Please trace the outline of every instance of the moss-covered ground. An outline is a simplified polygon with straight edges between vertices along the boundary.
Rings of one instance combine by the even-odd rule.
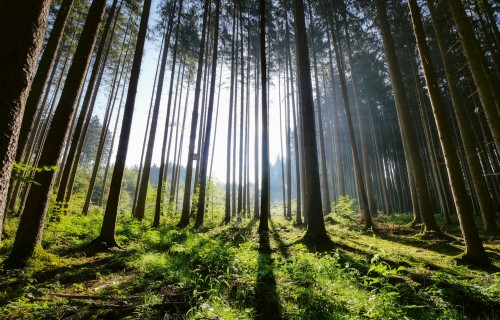
[[[42,245],[24,270],[1,271],[0,280],[0,319],[500,319],[500,236],[482,235],[493,266],[486,269],[457,264],[456,258],[464,249],[458,226],[446,227],[451,240],[431,240],[420,237],[418,228],[409,227],[412,216],[403,214],[380,215],[375,219],[377,233],[362,231],[357,215],[351,211],[331,214],[326,218],[329,235],[336,245],[334,251],[318,253],[294,242],[304,234],[305,228],[294,226],[293,222],[276,216],[271,219],[269,235],[257,233],[258,221],[247,218],[221,226],[222,215],[208,213],[203,230],[175,229],[179,216],[165,217],[160,228],[151,230],[149,218],[139,223],[128,216],[120,215],[116,237],[122,248],[97,250],[86,245],[98,235],[103,213],[96,209],[86,217],[74,214],[50,216]],[[12,245],[17,218],[9,218],[0,250],[0,260],[5,259]],[[272,250],[261,250],[262,241],[268,241]]]

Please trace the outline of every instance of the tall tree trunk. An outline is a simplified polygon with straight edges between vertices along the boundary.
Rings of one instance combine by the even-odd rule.
[[[358,149],[355,137],[354,129],[351,115],[349,99],[347,93],[347,86],[345,76],[344,62],[343,56],[339,47],[339,36],[338,31],[334,30],[332,21],[330,20],[330,26],[333,39],[335,54],[341,87],[342,94],[346,116],[350,142],[352,154],[355,178],[360,203],[361,215],[361,219],[364,224],[364,228],[368,229],[373,227],[373,223],[371,217],[371,213],[366,192],[366,186],[361,167]],[[338,22],[334,24],[338,27]]]
[[[244,108],[244,88],[245,90],[244,81],[244,66],[245,66],[243,57],[244,53],[243,25],[242,14],[242,8],[240,4],[239,13],[240,19],[239,25],[240,43],[240,61],[241,77],[241,81],[240,108],[240,118],[239,141],[239,162],[238,175],[239,179],[238,186],[238,200],[237,211],[238,217],[241,217],[242,212],[243,208],[243,151],[244,143],[243,139],[244,135],[244,121],[245,117]]]
[[[92,172],[87,191],[85,202],[82,210],[82,214],[87,215],[91,202],[95,184],[100,166],[102,156],[104,151],[106,139],[109,131],[109,123],[113,114],[114,108],[116,104],[116,97],[123,74],[123,68],[121,73],[120,70],[120,66],[122,59],[122,52],[121,52],[117,63],[115,69],[115,73],[107,106],[105,116],[103,123],[98,147]],[[118,79],[118,74],[121,76]]]
[[[270,206],[270,184],[269,175],[270,171],[269,164],[269,139],[268,118],[267,81],[268,83],[267,74],[266,45],[266,0],[259,0],[259,19],[260,41],[260,58],[261,72],[262,94],[261,106],[262,108],[262,125],[261,129],[262,149],[262,160],[261,199],[261,204],[259,225],[258,232],[269,232]]]
[[[96,54],[96,56],[84,98],[80,113],[71,142],[68,156],[69,162],[65,164],[57,194],[56,201],[61,203],[65,201],[69,201],[79,159],[92,113],[95,103],[97,92],[97,88],[99,88],[101,80],[104,67],[109,51],[110,45],[106,46],[106,40],[109,33],[114,16],[118,0],[114,0],[107,19]],[[103,63],[101,69],[101,60]]]
[[[176,29],[172,60],[171,75],[170,79],[169,92],[163,138],[162,147],[160,168],[156,195],[154,220],[153,223],[153,227],[158,227],[163,206],[163,188],[164,174],[166,174],[166,161],[165,161],[167,150],[166,151],[167,143],[167,139],[169,131],[170,117],[172,101],[174,80],[175,78],[175,70],[177,61],[178,43],[182,9],[183,5],[183,0],[180,0],[178,12],[178,19]],[[147,181],[144,182],[142,187],[147,189],[147,184],[149,181],[149,176]],[[162,96],[157,94],[157,101],[159,106],[161,97]],[[162,82],[162,75],[160,70],[159,86]],[[142,205],[144,208],[146,199],[144,194]],[[161,92],[160,85],[157,92]],[[167,39],[165,45],[169,45]],[[152,145],[155,142],[150,140]],[[151,130],[150,139],[153,132]],[[150,158],[152,155],[152,147],[151,152]],[[141,214],[145,214],[143,210]],[[138,204],[142,203],[139,200]],[[145,175],[143,173],[143,180]]]
[[[304,159],[305,169],[305,190],[306,194],[305,201],[307,217],[307,229],[304,239],[305,243],[312,245],[322,247],[329,244],[330,241],[326,232],[323,216],[319,171],[314,110],[309,55],[304,13],[304,5],[302,0],[293,0],[295,20],[296,46],[296,56],[298,69],[300,93],[300,103],[302,119],[302,130],[304,138],[304,152],[306,156]]]
[[[72,64],[69,70],[64,87],[50,128],[47,134],[47,139],[50,143],[45,144],[40,157],[40,165],[45,166],[56,166],[61,155],[69,132],[69,128],[76,109],[77,98],[83,86],[86,72],[97,37],[98,31],[106,6],[106,0],[94,0],[89,11]],[[5,263],[8,267],[23,266],[27,259],[31,257],[37,245],[41,244],[43,229],[50,199],[56,175],[54,170],[36,172],[34,180],[40,184],[30,189],[27,204],[22,214],[11,253]]]
[[[331,46],[330,39],[330,30],[328,27],[327,30],[328,50],[329,56],[329,66],[331,87],[333,100],[332,103],[334,133],[334,145],[337,167],[336,165],[336,170],[338,178],[338,196],[347,196],[345,182],[344,169],[340,139],[340,124],[339,119],[338,106],[335,100],[335,85],[334,81],[335,77],[333,66],[333,62]]]
[[[450,10],[458,32],[460,36],[460,40],[477,90],[478,95],[486,117],[489,129],[490,129],[497,152],[500,153],[500,93],[498,89],[494,87],[494,83],[488,78],[486,71],[489,70],[483,53],[475,37],[473,29],[461,1],[447,0],[447,3]]]
[[[135,104],[135,100],[141,67],[151,5],[152,0],[145,0],[143,7],[134,55],[129,83],[122,124],[115,163],[110,185],[110,189],[100,234],[92,243],[99,244],[105,243],[109,247],[117,246],[115,234],[118,206],[127,153],[131,127]]]
[[[408,169],[412,171],[418,200],[418,204],[424,225],[424,232],[428,230],[433,231],[440,234],[441,232],[435,220],[429,195],[427,183],[425,179],[425,173],[413,126],[401,73],[399,67],[394,45],[387,16],[385,5],[382,0],[375,0],[379,23],[383,40],[384,49],[387,59],[392,86],[394,93],[398,118],[400,124],[401,134],[407,149],[405,153]]]
[[[0,6],[0,42],[2,46],[0,50],[0,84],[0,120],[2,124],[0,128],[0,234],[3,229],[3,223],[5,215],[8,189],[12,169],[15,158],[19,132],[23,117],[25,106],[39,55],[42,48],[49,14],[50,0],[31,0],[22,2],[12,1],[1,1]]]
[[[444,105],[439,91],[438,80],[431,62],[429,49],[427,45],[419,7],[416,0],[408,0],[415,36],[427,86],[435,120],[439,134],[441,147],[444,155],[448,176],[450,182],[455,205],[466,247],[466,251],[463,258],[475,264],[481,265],[485,265],[489,263],[488,258],[484,249],[475,223],[467,193],[460,164],[452,138],[452,134],[447,124],[447,117]]]
[[[59,47],[68,16],[71,10],[74,0],[64,0],[61,4],[52,28],[50,34],[50,36],[45,47],[37,68],[36,74],[33,81],[26,104],[25,110],[19,136],[16,158],[18,162],[22,159],[24,152],[26,151],[27,143],[30,132],[33,128],[35,117],[40,104],[40,100],[42,96],[49,72],[52,67],[56,53]]]
[[[233,105],[234,84],[235,72],[235,41],[236,23],[236,19],[235,15],[236,9],[235,5],[233,5],[233,15],[231,49],[231,69],[229,105],[228,124],[227,137],[227,141],[226,168],[226,179],[225,210],[225,214],[224,223],[229,223],[231,218],[231,150],[233,119],[234,106]]]
[[[460,93],[455,79],[453,75],[454,72],[451,60],[448,54],[448,47],[445,41],[444,28],[442,20],[438,19],[434,4],[428,1],[428,5],[438,45],[442,60],[454,111],[454,114],[458,124],[460,137],[464,147],[465,157],[471,173],[471,177],[477,196],[486,232],[493,232],[498,230],[495,220],[495,209],[484,178],[483,177],[483,172],[474,141],[474,133],[467,117],[467,111],[462,101]]]
[[[209,155],[213,110],[215,91],[216,75],[218,52],[219,30],[220,0],[215,0],[215,17],[213,43],[213,48],[212,63],[211,76],[209,97],[207,115],[207,123],[205,135],[205,140],[203,144],[203,151],[200,176],[200,186],[198,204],[195,224],[194,229],[200,228],[203,224],[204,214],[205,211],[206,195],[207,170]]]
[[[324,135],[322,111],[320,88],[318,72],[317,59],[317,48],[315,38],[313,35],[311,40],[312,45],[313,65],[315,83],[316,103],[318,127],[319,135],[320,153],[321,177],[321,184],[323,204],[323,215],[330,213],[330,194],[328,184],[328,175],[326,161],[326,156],[324,139]],[[309,0],[309,21],[312,35],[316,34],[315,25],[313,18],[311,2]]]
[[[134,215],[139,221],[143,219],[145,214],[146,200],[149,182],[152,159],[158,121],[159,111],[163,88],[163,84],[165,77],[166,66],[168,54],[168,50],[170,46],[170,38],[172,29],[173,18],[176,6],[176,1],[174,0],[171,13],[169,16],[167,31],[165,34],[161,64],[158,77],[158,81],[155,100],[152,112],[151,123],[143,168],[140,181],[136,205],[135,208]],[[165,130],[165,137],[168,130],[168,121],[170,114],[170,108],[167,107],[166,123]],[[170,88],[172,88],[173,84],[175,61],[174,59],[172,70]],[[157,184],[161,186],[163,178],[161,173]],[[168,106],[170,106],[172,91],[169,91],[169,102]],[[177,30],[180,23],[180,15],[178,15]],[[179,7],[180,9],[182,6],[182,1]]]
[[[178,227],[186,227],[189,223],[191,197],[192,189],[191,191],[194,151],[196,139],[196,134],[198,122],[198,110],[200,97],[201,81],[202,74],[206,35],[207,31],[207,22],[210,0],[205,0],[203,14],[202,33],[198,59],[197,75],[195,87],[195,95],[191,123],[190,138],[188,150],[188,160],[186,168],[186,172],[184,194],[183,204],[180,223],[178,223]]]
[[[260,42],[256,41],[255,48],[255,64],[256,68],[255,75],[255,100],[254,105],[255,109],[254,138],[254,197],[254,213],[253,215],[254,219],[258,219],[260,217],[259,196],[259,137],[258,131],[259,125],[259,93],[260,85],[259,81],[260,73],[260,63],[259,59],[260,55],[260,50],[259,43]]]
[[[377,215],[377,209],[372,185],[372,179],[370,161],[368,155],[367,138],[367,134],[365,129],[366,125],[366,121],[364,121],[361,110],[361,105],[359,95],[357,76],[353,60],[351,46],[351,41],[348,29],[347,14],[345,4],[343,4],[343,12],[342,12],[344,23],[345,39],[347,51],[347,56],[351,72],[351,80],[355,106],[358,123],[361,146],[361,153],[363,164],[363,170],[365,187],[370,213],[372,215]]]

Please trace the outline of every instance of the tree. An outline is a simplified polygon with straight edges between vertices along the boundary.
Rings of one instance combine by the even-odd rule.
[[[163,41],[164,43],[160,68],[159,71],[157,89],[151,117],[151,124],[149,128],[149,135],[144,163],[138,190],[137,191],[137,203],[132,214],[139,220],[144,219],[147,192],[149,183],[149,179],[156,133],[161,98],[163,90],[163,86],[165,75],[168,50],[170,47],[170,37],[171,35],[173,18],[175,10],[176,1],[174,1],[169,16],[167,30]],[[170,102],[168,106],[165,132],[167,132],[168,126],[168,120],[170,113]],[[170,90],[169,95],[169,103],[171,100],[172,92]],[[178,26],[180,22],[180,15],[179,17]],[[161,173],[159,180],[162,180]],[[165,142],[161,145],[164,146]],[[163,162],[163,157],[161,161]]]
[[[199,51],[198,60],[197,75],[195,87],[195,93],[193,109],[191,121],[190,136],[188,151],[188,160],[186,168],[186,172],[184,194],[183,204],[181,216],[181,219],[178,224],[178,227],[185,227],[189,224],[189,220],[191,199],[191,189],[195,142],[198,122],[200,96],[201,88],[201,80],[203,68],[203,63],[206,39],[208,14],[209,0],[205,0],[204,6],[202,28],[202,33]]]
[[[117,152],[107,203],[100,234],[92,243],[99,244],[103,243],[109,247],[118,246],[115,237],[116,222],[122,181],[125,168],[125,164],[130,136],[130,132],[134,110],[137,89],[147,31],[151,5],[152,0],[145,0],[142,13],[132,65],[131,74],[129,82],[127,98],[125,103],[124,112]]]
[[[69,70],[63,90],[50,128],[47,134],[47,139],[50,143],[45,144],[40,156],[39,165],[50,167],[57,165],[69,133],[70,124],[77,106],[77,98],[84,84],[85,74],[90,62],[94,46],[97,38],[99,26],[102,20],[106,6],[106,0],[94,0],[90,7],[74,57],[72,64]],[[34,179],[39,185],[31,187],[27,198],[27,203],[22,213],[12,250],[8,258],[5,262],[6,266],[11,267],[24,266],[26,260],[32,256],[36,246],[41,244],[43,230],[56,175],[54,170],[36,172]]]
[[[42,48],[49,12],[50,0],[30,0],[22,2],[10,1],[0,1],[0,42],[2,46],[0,50],[0,85],[0,120],[3,124],[0,129],[0,234],[3,229],[3,223],[7,201],[7,193],[18,141],[18,136],[22,121],[25,105],[33,78],[39,54]]]
[[[116,9],[118,0],[113,0],[96,54],[96,58],[94,62],[83,101],[80,114],[77,121],[71,141],[68,157],[68,161],[64,165],[61,180],[56,198],[58,202],[69,202],[72,190],[80,155],[91,118],[97,95],[101,82],[104,70],[111,45],[111,38],[107,47],[106,42],[108,34],[114,35],[114,29],[110,32]],[[121,6],[117,9],[119,14]]]
[[[485,113],[489,129],[490,129],[497,152],[500,153],[500,93],[494,82],[492,82],[486,73],[489,69],[482,50],[477,41],[471,24],[463,6],[461,1],[447,0],[448,5],[460,37],[460,39],[475,86],[477,89],[478,95]]]
[[[423,232],[432,231],[441,234],[440,230],[433,215],[431,202],[421,156],[419,151],[410,113],[401,72],[399,68],[398,61],[395,51],[394,42],[392,36],[384,2],[381,0],[375,0],[375,4],[377,12],[378,20],[383,40],[384,51],[386,55],[396,106],[398,120],[405,149],[405,154],[408,170],[412,172],[418,204],[424,226]]]
[[[29,134],[32,129],[35,118],[49,73],[50,69],[52,68],[55,56],[59,48],[66,22],[73,5],[74,0],[63,0],[60,6],[48,40],[39,63],[37,69],[27,101],[20,132],[19,135],[19,141],[16,155],[17,161],[22,161],[23,154],[25,153]]]
[[[453,113],[457,121],[460,136],[464,147],[465,157],[471,174],[471,178],[475,189],[486,232],[494,232],[498,230],[494,217],[495,209],[484,178],[479,157],[477,155],[476,146],[474,142],[474,133],[467,115],[467,110],[460,95],[457,81],[454,75],[452,62],[448,52],[448,46],[445,39],[446,39],[444,32],[445,28],[443,21],[437,17],[436,9],[432,2],[427,2],[439,49],[450,94],[454,111]]]
[[[452,134],[447,123],[447,116],[445,109],[444,102],[442,101],[437,78],[431,59],[430,52],[426,40],[420,10],[416,0],[408,0],[415,36],[427,86],[435,121],[437,126],[441,147],[443,151],[449,180],[451,187],[456,209],[465,243],[466,249],[463,259],[479,265],[485,265],[489,264],[488,258],[482,244],[474,219],[472,212],[472,207],[469,201],[457,152],[452,139]]]
[[[212,65],[210,87],[207,115],[206,125],[205,140],[203,144],[203,153],[201,163],[200,181],[198,203],[195,225],[194,229],[200,228],[203,224],[206,199],[207,169],[209,157],[210,140],[211,134],[212,120],[214,100],[215,93],[216,75],[218,52],[219,30],[220,8],[220,0],[216,0],[215,5],[215,16],[213,41],[213,46]]]
[[[269,169],[269,140],[268,117],[267,82],[268,84],[267,73],[266,46],[266,0],[259,0],[259,16],[260,38],[260,56],[261,74],[262,96],[261,101],[262,125],[261,129],[262,135],[262,150],[261,155],[262,153],[261,194],[261,203],[259,227],[259,232],[269,232],[268,220],[270,219],[270,192]]]
[[[303,241],[308,245],[323,249],[331,246],[331,241],[327,235],[323,217],[321,194],[316,136],[315,120],[311,78],[310,63],[304,13],[305,12],[304,5],[302,0],[293,0],[295,21],[296,45],[296,58],[298,71],[300,94],[301,125],[304,141],[304,153],[308,156],[304,157],[305,173],[304,185],[305,189],[305,209],[307,216],[307,230],[304,236]]]

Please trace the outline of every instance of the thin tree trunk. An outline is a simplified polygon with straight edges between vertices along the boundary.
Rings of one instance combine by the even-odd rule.
[[[424,225],[424,232],[428,230],[433,231],[440,234],[441,232],[435,220],[429,195],[427,182],[425,180],[425,173],[413,126],[404,86],[396,55],[385,6],[382,0],[375,0],[380,27],[383,40],[384,48],[388,63],[390,76],[395,98],[398,120],[400,124],[401,134],[407,149],[405,153],[408,169],[412,171],[418,200],[418,204]]]
[[[415,35],[417,42],[418,49],[423,68],[432,108],[440,139],[441,148],[442,148],[455,205],[466,247],[466,251],[462,258],[475,264],[482,265],[486,265],[489,263],[488,258],[482,244],[472,213],[459,160],[452,139],[452,134],[447,124],[447,117],[443,101],[442,102],[438,86],[438,80],[430,60],[430,53],[427,45],[419,7],[416,0],[408,0]]]
[[[146,198],[148,189],[153,152],[156,135],[156,131],[158,124],[159,109],[163,90],[163,84],[165,77],[166,66],[168,54],[168,50],[170,46],[170,38],[172,29],[173,18],[176,6],[176,2],[174,0],[171,13],[169,16],[167,31],[165,34],[161,64],[158,77],[158,81],[155,100],[153,110],[145,158],[140,182],[135,210],[133,214],[139,221],[143,219],[145,214]],[[173,81],[175,72],[174,71],[176,61],[174,60],[172,66],[171,79],[166,118],[165,131],[165,138],[168,131],[168,122],[170,114],[170,104],[172,95]],[[162,171],[163,164],[161,164],[160,173],[158,184],[158,189],[162,184],[163,178]],[[178,14],[177,29],[178,30],[180,22],[180,16]],[[181,1],[179,8],[182,8],[182,0]],[[164,140],[163,148],[165,148],[165,142]],[[176,43],[177,41],[177,31],[176,32]],[[174,52],[174,59],[175,59],[175,50]],[[161,197],[161,190],[160,192],[160,199]]]
[[[339,75],[347,122],[352,155],[356,184],[360,201],[361,219],[364,224],[364,229],[369,229],[373,227],[373,223],[371,217],[371,213],[366,192],[366,186],[361,167],[358,149],[355,137],[347,91],[347,87],[346,83],[343,58],[339,45],[339,35],[333,28],[333,24],[330,19],[330,26],[333,39],[335,54]],[[337,22],[335,26],[339,26]]]
[[[99,244],[105,243],[109,247],[117,246],[115,237],[115,233],[119,199],[127,154],[136,95],[142,60],[151,5],[152,0],[145,0],[142,13],[132,65],[131,74],[128,87],[120,136],[115,163],[110,185],[110,189],[100,234],[92,243]]]
[[[206,199],[206,193],[207,171],[208,164],[211,134],[212,120],[214,100],[215,93],[216,75],[218,52],[219,30],[220,0],[215,0],[215,20],[214,27],[212,65],[210,87],[207,116],[207,125],[205,135],[205,140],[203,144],[203,152],[200,175],[200,187],[196,219],[194,227],[196,229],[200,228],[203,224]]]
[[[203,16],[202,33],[198,59],[197,75],[195,89],[195,96],[191,121],[191,127],[188,154],[188,160],[186,168],[186,172],[184,194],[182,213],[180,222],[178,223],[178,227],[186,227],[189,223],[191,196],[192,172],[193,168],[194,152],[198,119],[198,111],[200,96],[201,80],[203,68],[203,63],[205,47],[205,43],[207,28],[207,19],[210,0],[205,0],[204,7]]]

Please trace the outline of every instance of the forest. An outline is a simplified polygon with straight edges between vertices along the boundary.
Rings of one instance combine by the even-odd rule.
[[[0,319],[500,319],[500,2],[491,0],[0,0]]]

